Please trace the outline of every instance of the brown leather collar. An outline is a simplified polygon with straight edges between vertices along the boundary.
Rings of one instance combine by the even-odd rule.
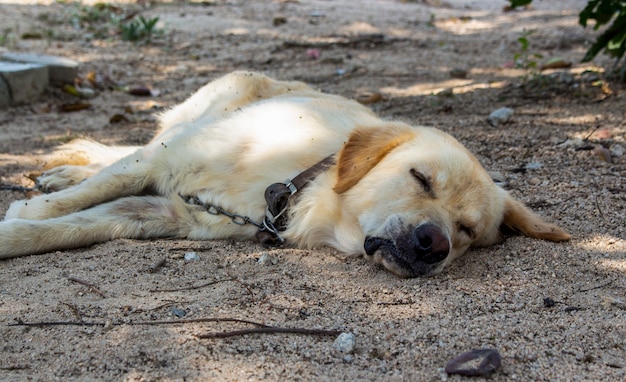
[[[266,216],[263,222],[264,227],[259,230],[256,235],[257,239],[265,246],[278,246],[282,244],[283,240],[279,233],[285,230],[287,225],[286,212],[290,198],[309,183],[309,182],[336,162],[333,154],[309,168],[292,179],[288,179],[284,182],[271,184],[265,191],[265,198],[267,205],[266,212]]]

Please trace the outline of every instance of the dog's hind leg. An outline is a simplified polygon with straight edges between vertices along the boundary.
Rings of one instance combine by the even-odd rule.
[[[151,196],[136,196],[123,198],[64,216],[43,220],[34,220],[16,219],[0,222],[0,259],[9,258],[58,250],[76,248],[119,238],[141,239],[175,237],[187,237],[192,228],[193,219],[182,201],[173,201],[168,198]]]
[[[182,103],[163,113],[159,117],[161,130],[154,139],[158,139],[161,134],[170,128],[179,124],[192,122],[200,118],[210,117],[217,120],[237,111],[251,103],[293,92],[314,92],[306,83],[295,81],[279,81],[258,73],[241,71],[236,71],[214,80],[204,86]]]

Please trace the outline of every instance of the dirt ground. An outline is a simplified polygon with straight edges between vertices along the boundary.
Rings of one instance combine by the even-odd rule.
[[[82,84],[98,78],[88,110],[61,112],[78,99],[60,89],[51,87],[39,101],[0,110],[0,182],[5,185],[33,186],[25,176],[39,167],[42,156],[73,137],[88,137],[112,144],[143,144],[155,129],[153,114],[180,101],[208,80],[236,69],[252,69],[280,78],[303,80],[323,90],[353,98],[378,93],[383,98],[369,105],[383,116],[442,128],[467,145],[489,171],[494,171],[508,190],[543,216],[567,229],[575,239],[560,245],[516,236],[488,249],[472,250],[437,277],[400,279],[360,258],[345,258],[331,249],[299,250],[286,248],[267,250],[255,243],[223,241],[202,242],[117,240],[82,249],[0,261],[0,379],[8,381],[89,380],[164,381],[231,380],[318,380],[461,381],[464,377],[446,375],[443,368],[454,356],[473,349],[494,348],[502,355],[502,368],[489,380],[580,381],[622,381],[626,379],[626,98],[623,84],[603,80],[611,61],[600,55],[593,64],[579,64],[594,34],[577,25],[577,14],[587,1],[536,1],[533,9],[503,13],[504,0],[395,1],[391,0],[232,1],[120,4],[122,11],[135,10],[148,19],[160,17],[152,43],[124,41],[110,30],[105,37],[74,21],[82,6],[69,3],[28,3],[17,0],[0,0],[3,49],[60,55],[79,61]],[[345,354],[332,347],[336,337],[287,334],[249,335],[223,339],[201,339],[197,335],[252,327],[229,319],[249,320],[279,327],[336,330],[356,335],[356,348]],[[522,32],[531,29],[529,53],[541,53],[544,58],[527,58],[540,64],[558,56],[574,66],[537,73],[512,68]],[[494,128],[485,121],[492,111],[505,106],[515,110],[509,123]],[[22,191],[0,191],[0,211],[5,211],[11,201],[26,197]],[[122,90],[142,86],[152,90],[153,97],[137,97]],[[274,259],[262,265],[257,260],[266,252]],[[185,261],[188,252],[196,252],[199,260]]]

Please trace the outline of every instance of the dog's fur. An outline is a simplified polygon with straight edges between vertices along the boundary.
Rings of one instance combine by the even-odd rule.
[[[533,238],[561,241],[571,238],[564,230],[545,222],[495,184],[479,163],[458,141],[440,130],[381,120],[367,108],[344,98],[315,91],[303,83],[277,81],[259,74],[236,72],[211,82],[181,104],[160,116],[161,130],[149,144],[140,148],[107,147],[90,141],[76,141],[65,148],[64,162],[74,163],[53,168],[43,173],[38,182],[43,191],[57,191],[12,203],[0,228],[0,259],[79,247],[118,238],[253,239],[257,228],[252,225],[239,226],[223,215],[211,215],[202,207],[186,204],[179,194],[192,196],[260,222],[265,214],[264,190],[268,185],[291,178],[329,155],[336,154],[336,163],[314,178],[289,204],[287,229],[282,236],[298,248],[328,245],[348,254],[361,254],[404,278],[437,273],[472,246],[485,246],[499,241],[503,226]],[[61,161],[51,162],[48,167],[60,165]]]

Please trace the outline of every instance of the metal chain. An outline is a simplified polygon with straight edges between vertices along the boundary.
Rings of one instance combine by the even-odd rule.
[[[203,202],[194,196],[186,196],[179,194],[180,197],[188,204],[192,205],[196,205],[204,208],[209,214],[214,215],[223,215],[231,219],[232,222],[237,225],[242,225],[251,224],[261,229],[267,228],[262,222],[260,223],[253,220],[247,216],[245,216],[230,212],[224,209],[219,206],[209,203]]]

